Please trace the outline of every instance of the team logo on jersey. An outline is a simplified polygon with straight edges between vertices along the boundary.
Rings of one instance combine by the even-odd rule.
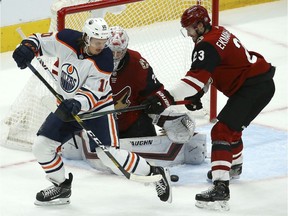
[[[72,64],[67,63],[63,65],[62,64],[61,73],[61,79],[60,84],[62,89],[67,92],[70,93],[74,91],[78,88],[79,82],[79,76],[77,70]]]
[[[119,109],[128,107],[131,103],[129,99],[129,98],[131,95],[131,90],[130,86],[126,86],[126,87],[121,90],[121,91],[114,95],[113,96],[115,103],[115,109]]]

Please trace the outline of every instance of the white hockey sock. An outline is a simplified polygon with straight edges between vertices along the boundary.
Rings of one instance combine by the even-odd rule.
[[[52,182],[59,184],[65,181],[65,171],[63,163],[61,157],[57,154],[56,150],[58,149],[56,148],[62,144],[60,143],[43,136],[37,136],[37,137],[34,142],[32,149],[32,151],[38,162],[46,173],[47,175],[47,179],[48,179]]]
[[[134,153],[126,150],[113,148],[114,147],[108,147],[109,151],[113,156],[120,164],[128,172],[140,175],[148,175],[150,172],[150,166],[146,161],[145,159]],[[100,148],[96,148],[96,151],[98,156],[104,165],[110,168],[115,174],[119,175],[123,175],[111,160]]]

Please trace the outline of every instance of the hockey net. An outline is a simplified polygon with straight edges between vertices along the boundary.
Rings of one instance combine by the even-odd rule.
[[[152,67],[158,79],[165,85],[166,89],[170,89],[176,81],[181,79],[189,69],[191,64],[191,55],[194,44],[190,38],[184,38],[181,33],[180,17],[184,10],[194,4],[200,4],[207,8],[212,18],[213,24],[218,24],[218,0],[180,0],[112,0],[92,1],[78,0],[56,0],[51,7],[52,14],[50,30],[54,32],[65,28],[69,28],[81,31],[85,20],[90,17],[103,17],[110,26],[119,25],[126,29],[129,36],[129,48],[139,51]],[[10,111],[7,116],[1,122],[1,133],[0,144],[10,148],[30,151],[37,131],[54,105],[54,100],[52,95],[40,81],[34,76],[32,76],[26,86],[11,107]],[[214,88],[211,95],[211,89],[203,100],[204,109],[192,114],[208,120],[214,119],[216,115],[216,92]],[[40,64],[34,59],[33,64],[40,73],[53,85],[53,81]],[[55,59],[51,58],[42,58],[51,71]]]

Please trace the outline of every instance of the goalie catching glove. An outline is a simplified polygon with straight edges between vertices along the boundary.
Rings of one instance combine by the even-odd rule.
[[[168,107],[175,104],[174,98],[170,94],[167,90],[159,90],[153,95],[149,97],[144,101],[143,100],[142,104],[147,105],[146,112],[146,113],[151,114],[159,114],[161,113]]]
[[[13,57],[17,65],[20,69],[24,69],[27,67],[27,63],[31,63],[36,54],[38,49],[37,48],[36,44],[31,41],[27,40],[23,40],[21,44],[17,47],[13,53]]]
[[[170,140],[176,143],[185,143],[187,142],[193,137],[195,129],[195,122],[192,118],[188,113],[176,113],[172,111],[164,111],[161,116],[157,115],[156,114],[153,120],[153,123],[164,129],[167,135]]]

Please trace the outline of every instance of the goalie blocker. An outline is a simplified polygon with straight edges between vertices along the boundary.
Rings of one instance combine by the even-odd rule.
[[[161,166],[165,167],[183,164],[190,164],[197,165],[203,163],[207,155],[206,138],[205,134],[194,133],[194,134],[188,142],[184,143],[176,143],[170,140],[166,135],[158,136],[135,138],[130,138],[120,139],[120,148],[136,153],[140,156],[144,157],[151,165]],[[106,165],[105,167],[98,157],[93,145],[89,144],[89,137],[83,132],[75,135],[74,139],[70,140],[62,146],[61,151],[62,156],[67,159],[80,160],[86,160],[90,166],[101,171],[111,171]]]

